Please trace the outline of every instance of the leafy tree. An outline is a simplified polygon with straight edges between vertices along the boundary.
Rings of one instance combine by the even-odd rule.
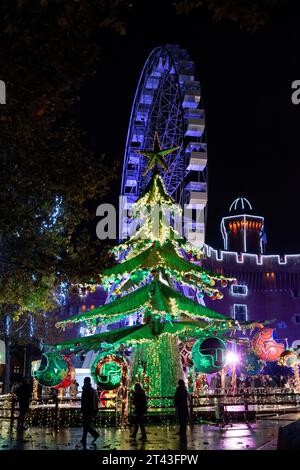
[[[97,39],[93,36],[100,23],[92,2],[67,2],[45,1],[1,2],[1,75],[5,77],[8,93],[7,105],[1,108],[0,123],[1,160],[0,257],[0,302],[3,306],[14,305],[17,312],[48,310],[55,305],[54,290],[61,281],[74,281],[91,277],[101,262],[101,245],[94,235],[93,220],[96,206],[107,192],[113,178],[108,162],[110,155],[96,155],[89,150],[79,122],[80,88],[95,72],[102,51]],[[103,19],[108,17],[103,5]]]
[[[145,1],[141,6],[140,2],[124,0],[64,0],[3,0],[0,6],[1,76],[7,83],[7,105],[0,108],[1,189],[0,266],[1,283],[0,288],[0,303],[16,305],[19,312],[43,308],[48,309],[53,302],[52,288],[62,280],[74,281],[92,277],[102,263],[100,242],[93,236],[94,230],[92,222],[97,204],[107,192],[111,184],[112,175],[108,164],[112,155],[95,155],[90,150],[80,122],[80,88],[94,76],[101,61],[107,38],[107,31],[122,35],[134,31],[137,20],[135,13],[144,18],[154,3]],[[256,29],[266,23],[269,14],[283,3],[279,0],[274,1],[250,2],[243,0],[228,1],[212,0],[186,0],[164,4],[164,14],[170,11],[170,17],[174,19],[175,15],[209,14],[208,21],[236,22],[249,29]]]
[[[0,219],[0,330],[6,342],[7,358],[5,388],[9,391],[10,353],[17,345],[37,343],[42,339],[49,340],[49,335],[54,339],[53,321],[57,320],[59,290],[62,282],[68,285],[79,280],[90,279],[105,261],[102,255],[102,245],[95,235],[94,222],[95,208],[107,193],[113,178],[108,162],[112,155],[99,155],[91,152],[80,122],[80,89],[95,73],[101,57],[101,46],[96,33],[105,19],[114,14],[114,9],[103,4],[100,10],[96,2],[52,1],[7,1],[0,4],[0,70],[7,87],[7,104],[0,109],[0,153],[1,165],[0,174],[1,194]],[[35,313],[35,337],[28,335],[28,318]],[[7,317],[13,320],[13,326],[7,334],[5,322]],[[108,27],[118,30],[121,26],[111,21]],[[51,312],[46,317],[43,312]]]
[[[280,7],[287,3],[282,0],[263,0],[259,1],[247,0],[181,0],[176,3],[176,11],[178,15],[193,15],[197,13],[203,14],[208,13],[210,20],[216,23],[232,23],[237,24],[241,27],[249,31],[254,32],[261,30],[267,26],[273,13],[279,10]]]

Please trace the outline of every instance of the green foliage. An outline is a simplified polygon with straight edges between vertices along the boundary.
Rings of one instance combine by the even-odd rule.
[[[61,281],[74,282],[92,278],[103,264],[102,246],[94,234],[93,221],[96,206],[107,192],[111,184],[112,176],[105,155],[97,155],[90,152],[80,127],[78,108],[80,87],[92,77],[101,58],[101,48],[95,35],[101,21],[113,12],[98,3],[66,1],[6,1],[0,4],[1,78],[5,79],[8,89],[7,105],[0,108],[1,187],[0,230],[0,304],[7,309],[14,305],[16,312],[48,310],[55,307],[55,289]],[[99,7],[100,17],[94,11]]]
[[[280,7],[287,3],[283,0],[262,0],[258,1],[248,0],[181,0],[176,3],[176,13],[179,15],[194,15],[197,13],[203,14],[208,12],[212,21],[218,23],[233,23],[237,24],[242,28],[251,32],[255,32],[261,30],[267,26],[273,12],[278,11]]]

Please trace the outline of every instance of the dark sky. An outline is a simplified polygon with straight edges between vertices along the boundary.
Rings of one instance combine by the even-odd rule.
[[[300,226],[298,222],[300,177],[298,161],[300,154],[300,107],[291,103],[291,82],[300,78],[300,16],[298,11],[287,9],[278,12],[261,32],[251,33],[232,25],[213,25],[206,17],[194,15],[188,18],[174,15],[172,9],[168,8],[164,11],[153,2],[152,13],[136,12],[129,20],[129,33],[125,36],[119,36],[109,33],[101,39],[104,56],[96,78],[82,91],[81,118],[87,131],[91,148],[114,156],[113,167],[118,160],[122,163],[131,107],[141,70],[149,54],[154,47],[168,43],[176,43],[186,48],[197,67],[197,76],[201,82],[206,116],[209,168],[209,188],[208,223],[206,241],[214,247],[222,247],[220,231],[220,221],[234,198],[242,194],[249,199],[256,214],[264,216],[268,240],[267,253],[300,253]],[[121,164],[114,194],[120,194]]]

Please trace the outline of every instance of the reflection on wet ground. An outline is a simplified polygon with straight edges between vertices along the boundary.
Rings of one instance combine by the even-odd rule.
[[[267,450],[276,448],[277,435],[279,427],[300,418],[300,413],[259,420],[253,423],[234,423],[223,428],[211,424],[195,425],[187,431],[187,440],[182,442],[176,433],[178,428],[174,426],[147,426],[148,438],[146,442],[141,442],[138,435],[136,440],[130,439],[130,429],[98,428],[100,436],[95,446],[88,443],[88,449],[119,450],[181,450],[185,449],[192,450],[245,450],[256,449]],[[20,433],[15,429],[10,431],[8,421],[2,421],[0,433],[0,450],[73,450],[82,448],[80,441],[82,432],[81,428],[63,428],[56,432],[50,428],[33,427]]]

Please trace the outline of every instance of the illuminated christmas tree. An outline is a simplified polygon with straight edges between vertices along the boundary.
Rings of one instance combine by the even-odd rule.
[[[175,149],[163,150],[158,147],[152,152],[143,152],[150,160],[147,171],[154,169],[150,182],[144,193],[131,207],[131,219],[135,229],[127,241],[116,246],[112,251],[119,263],[104,271],[100,276],[100,283],[109,293],[109,303],[59,322],[56,326],[63,329],[76,323],[85,322],[98,327],[107,324],[112,324],[132,315],[136,316],[137,324],[115,329],[83,338],[63,342],[56,345],[58,351],[68,351],[74,353],[84,350],[107,351],[108,355],[115,355],[131,347],[131,381],[139,380],[143,382],[150,396],[168,396],[173,394],[178,380],[182,375],[178,345],[178,338],[184,341],[190,338],[200,339],[225,335],[239,328],[238,322],[204,306],[202,300],[204,294],[215,300],[223,298],[223,294],[217,287],[218,282],[223,289],[230,282],[234,280],[206,270],[200,265],[202,254],[201,250],[187,242],[180,234],[181,209],[166,192],[162,177],[158,173],[157,164],[162,165],[163,157]],[[185,290],[193,288],[194,299],[185,295]]]

